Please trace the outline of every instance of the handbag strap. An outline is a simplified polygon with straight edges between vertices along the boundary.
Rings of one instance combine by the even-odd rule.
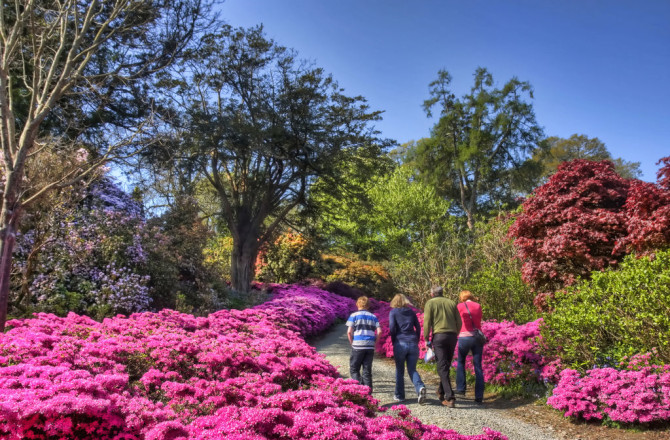
[[[465,305],[469,315],[471,319],[472,324],[474,329],[479,329],[475,326],[474,322],[474,319],[473,319],[466,301],[464,304]]]

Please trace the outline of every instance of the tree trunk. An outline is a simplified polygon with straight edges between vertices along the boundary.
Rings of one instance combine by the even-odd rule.
[[[231,279],[233,289],[238,292],[249,292],[251,289],[251,283],[253,279],[255,270],[255,261],[257,257],[259,247],[256,237],[250,234],[233,240],[233,250],[231,258]]]
[[[0,332],[4,331],[7,314],[10,285],[10,277],[12,262],[12,255],[16,239],[14,222],[10,221],[0,231]]]

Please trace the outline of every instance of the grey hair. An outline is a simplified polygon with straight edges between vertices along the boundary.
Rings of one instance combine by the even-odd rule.
[[[443,294],[443,288],[440,286],[433,286],[430,291],[432,296],[442,296]]]

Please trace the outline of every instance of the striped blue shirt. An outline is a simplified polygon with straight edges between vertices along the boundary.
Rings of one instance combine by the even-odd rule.
[[[375,349],[376,334],[376,330],[381,326],[376,316],[370,312],[365,310],[360,310],[351,314],[346,323],[346,327],[353,327],[353,335],[352,348],[357,349]]]

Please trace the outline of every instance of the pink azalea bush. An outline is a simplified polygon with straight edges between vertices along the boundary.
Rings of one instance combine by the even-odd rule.
[[[561,372],[559,381],[547,403],[551,406],[564,412],[564,416],[587,419],[608,420],[628,424],[639,423],[670,422],[670,365],[659,366],[650,364],[651,353],[634,356],[629,360],[618,366],[623,369],[607,368],[596,368],[588,371],[583,375],[576,370],[566,369]]]
[[[483,368],[486,382],[505,385],[515,380],[540,381],[557,379],[560,363],[556,360],[549,359],[539,354],[541,336],[539,329],[543,320],[539,319],[528,323],[519,325],[509,321],[498,322],[494,321],[482,322],[482,329],[489,340],[484,347],[483,362]],[[387,357],[393,357],[393,348],[388,327],[389,321],[390,305],[382,301],[373,301],[371,309],[379,319],[382,326],[382,332],[377,345],[377,351]],[[466,362],[466,368],[474,374],[471,355]],[[413,308],[417,313],[420,324],[423,328],[423,314],[419,309]],[[419,343],[421,358],[425,352],[425,345],[422,338]]]
[[[302,339],[326,329],[336,319],[344,319],[355,308],[353,300],[340,297],[313,287],[276,286],[272,300],[255,308],[242,311],[223,310],[203,318],[168,310],[108,318],[100,322],[73,313],[62,319],[50,314],[37,314],[35,318],[8,322],[9,331],[0,337],[0,439],[35,439],[54,438],[150,440],[207,439],[463,439],[504,439],[502,434],[487,429],[479,436],[464,436],[453,431],[425,425],[411,416],[405,407],[394,407],[385,415],[363,385],[339,378],[336,369]]]

